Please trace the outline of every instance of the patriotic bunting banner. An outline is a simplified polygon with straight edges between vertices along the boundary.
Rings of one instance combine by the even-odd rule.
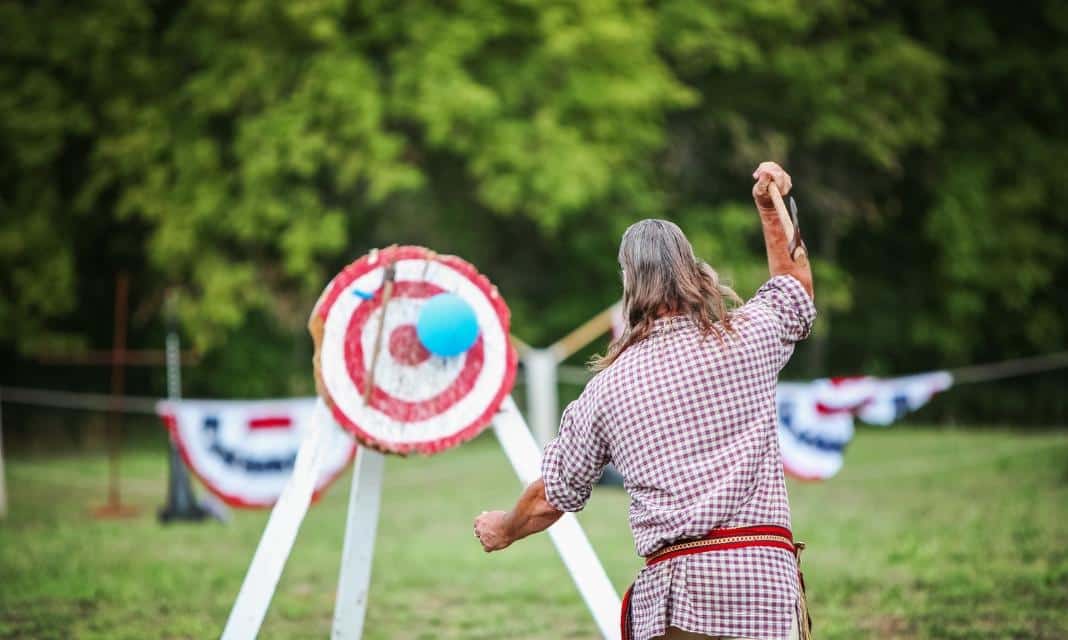
[[[886,426],[927,403],[933,395],[949,388],[952,384],[952,377],[948,372],[940,371],[910,376],[884,379],[867,377],[821,379],[806,383],[779,383],[777,393],[779,438],[785,470],[794,477],[807,480],[826,479],[836,474],[842,466],[844,450],[854,435],[854,418],[873,425]]]
[[[355,440],[335,422],[328,409],[314,398],[295,398],[280,400],[248,401],[220,401],[188,400],[159,402],[157,409],[188,467],[208,489],[232,507],[265,508],[274,505],[291,476],[298,449],[313,420],[324,420],[328,423],[325,446],[315,493],[317,498],[352,460],[356,451]]]

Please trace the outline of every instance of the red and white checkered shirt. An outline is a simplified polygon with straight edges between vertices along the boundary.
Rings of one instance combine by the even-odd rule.
[[[582,510],[605,465],[612,462],[620,471],[631,500],[629,515],[638,555],[646,556],[676,541],[705,537],[712,529],[767,525],[790,527],[790,514],[776,429],[776,382],[796,343],[808,335],[816,312],[812,301],[795,277],[777,276],[768,281],[749,302],[732,313],[736,334],[720,342],[713,335],[703,338],[694,323],[684,316],[658,318],[651,336],[627,349],[609,368],[597,375],[563,414],[559,436],[546,446],[542,469],[548,501],[561,511]],[[669,625],[700,634],[761,639],[787,639],[797,600],[797,565],[790,551],[766,547],[749,547],[682,556],[643,568],[635,581],[631,597],[633,639],[642,640],[664,634]]]

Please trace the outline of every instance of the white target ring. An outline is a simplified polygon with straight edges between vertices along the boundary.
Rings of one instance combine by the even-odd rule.
[[[339,423],[353,433],[363,445],[390,453],[435,453],[472,438],[488,425],[514,383],[517,356],[509,341],[509,311],[494,286],[470,264],[454,256],[439,256],[422,247],[405,246],[375,251],[351,264],[328,285],[314,313],[323,324],[319,356],[322,389]],[[476,341],[464,354],[446,358],[431,355],[420,343],[414,328],[422,305],[440,292],[459,295],[474,310],[480,332]],[[388,265],[394,266],[395,274],[390,297],[386,300],[385,273]],[[368,402],[364,403],[369,380],[374,380]]]

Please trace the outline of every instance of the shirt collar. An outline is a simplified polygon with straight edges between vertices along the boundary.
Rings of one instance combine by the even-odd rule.
[[[679,314],[661,317],[654,320],[653,327],[649,335],[657,335],[669,333],[689,326],[692,322],[688,316]]]

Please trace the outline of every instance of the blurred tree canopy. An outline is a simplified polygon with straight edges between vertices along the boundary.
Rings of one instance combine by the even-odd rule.
[[[1068,271],[1066,183],[1059,175],[1068,160],[1068,123],[1061,112],[1068,99],[1068,8],[1053,0],[973,6],[944,2],[741,0],[426,1],[234,0],[230,2],[112,0],[108,2],[7,2],[0,12],[0,340],[25,354],[47,349],[109,345],[111,282],[118,269],[134,273],[135,321],[144,341],[159,332],[163,292],[177,290],[183,330],[209,358],[200,379],[216,395],[308,390],[304,318],[331,273],[376,245],[416,242],[467,257],[495,280],[512,305],[515,333],[535,344],[548,344],[619,296],[616,248],[622,229],[643,216],[679,221],[701,254],[748,296],[766,275],[756,217],[748,197],[752,168],[763,159],[777,159],[791,171],[817,273],[818,333],[795,368],[798,373],[902,372],[1063,348],[1068,295],[1057,283]]]

